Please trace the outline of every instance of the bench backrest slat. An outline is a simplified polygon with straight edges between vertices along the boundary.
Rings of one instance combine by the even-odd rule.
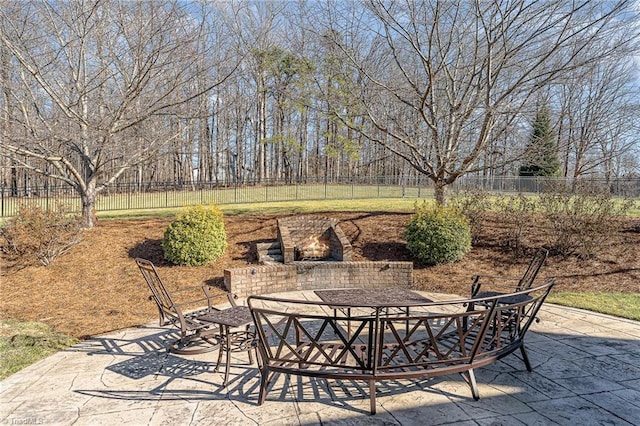
[[[307,375],[329,375],[333,372],[369,374],[375,377],[401,377],[405,374],[415,374],[420,368],[426,373],[445,374],[449,371],[461,371],[490,362],[504,355],[506,350],[513,351],[514,345],[519,345],[553,285],[551,281],[541,286],[505,296],[482,299],[485,303],[479,308],[478,300],[460,300],[447,303],[428,303],[411,306],[409,313],[395,309],[355,307],[341,311],[321,302],[287,300],[270,297],[250,296],[248,303],[254,318],[262,360],[275,368],[290,368]]]
[[[369,338],[374,332],[375,318],[368,317],[357,319],[351,321],[352,333],[347,333],[341,319],[337,319],[330,315],[321,316],[316,313],[308,314],[298,311],[290,311],[277,312],[272,309],[265,309],[259,308],[249,300],[259,341],[268,343],[258,345],[259,350],[265,362],[284,363],[294,360],[307,368],[311,366],[321,367],[350,368],[363,371],[372,369],[372,359],[362,352],[362,347],[370,347]]]
[[[457,312],[432,313],[428,311],[399,316],[381,317],[379,330],[380,338],[383,344],[378,347],[379,371],[401,371],[407,368],[418,366],[425,368],[439,368],[452,364],[473,363],[476,354],[483,351],[482,343],[485,339],[493,313],[494,307],[472,311],[466,311],[462,305],[455,307]]]

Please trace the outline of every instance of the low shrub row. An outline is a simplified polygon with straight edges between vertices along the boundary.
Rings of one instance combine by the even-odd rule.
[[[592,186],[583,184],[571,185],[562,183],[548,187],[539,197],[531,197],[520,194],[499,194],[477,191],[461,192],[451,200],[450,205],[469,219],[474,238],[482,233],[496,215],[499,219],[500,224],[507,229],[506,238],[502,243],[505,247],[518,252],[531,245],[543,245],[554,254],[564,257],[575,256],[582,258],[591,258],[606,244],[621,226],[622,220],[634,206],[634,200],[617,198]],[[528,228],[536,228],[540,241],[526,241],[524,231]]]

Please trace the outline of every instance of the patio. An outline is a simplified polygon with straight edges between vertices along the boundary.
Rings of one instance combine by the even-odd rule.
[[[378,386],[378,415],[370,416],[366,383],[332,381],[329,385],[323,380],[280,376],[264,406],[257,406],[259,374],[255,365],[249,367],[247,353],[233,354],[228,387],[222,387],[224,372],[214,372],[217,352],[188,357],[166,354],[162,341],[176,334],[172,329],[153,326],[122,330],[88,340],[31,366],[0,383],[0,421],[9,424],[90,425],[115,423],[188,425],[203,424],[272,424],[276,425],[351,424],[443,425],[538,424],[576,425],[605,424],[624,425],[637,424],[640,412],[640,323],[545,303],[526,340],[534,371],[529,373],[521,367],[522,361],[513,355],[476,371],[481,400],[475,401],[470,397],[466,383],[457,375],[425,380],[382,381]],[[452,296],[424,292],[425,297],[436,300]],[[298,296],[313,298],[311,290]],[[277,402],[279,392],[287,397]]]

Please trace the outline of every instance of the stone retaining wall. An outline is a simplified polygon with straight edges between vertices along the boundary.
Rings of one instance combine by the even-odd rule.
[[[292,291],[311,290],[329,288],[375,288],[398,287],[410,288],[413,284],[413,262],[365,261],[322,262],[314,261],[302,261],[289,264],[263,265],[254,265],[246,267],[226,269],[224,273],[224,283],[227,290],[241,297],[252,295]]]

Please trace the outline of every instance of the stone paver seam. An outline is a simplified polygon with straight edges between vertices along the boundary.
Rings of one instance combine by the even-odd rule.
[[[595,402],[590,401],[580,395],[578,395],[578,397],[589,404],[598,408],[604,411],[609,414],[613,417],[625,423],[626,424],[632,425],[634,424],[628,422],[628,421],[609,409]],[[610,391],[605,391],[601,392],[597,392],[588,395],[592,395],[605,394],[609,392]]]
[[[150,418],[152,420],[162,407],[161,408],[161,403],[164,395],[167,390],[167,381],[165,381],[164,386],[161,386],[161,389],[157,396],[154,406],[153,405],[154,410]],[[162,364],[160,369],[154,374],[156,381],[161,371],[164,367],[164,363],[168,357],[165,357],[165,360]],[[193,418],[194,413],[196,412],[198,405],[199,407],[199,402],[196,402],[196,410],[192,414],[189,424],[192,424]],[[185,400],[185,402],[189,402],[189,400]],[[156,390],[159,388],[157,387],[154,389]]]
[[[560,424],[554,421],[549,417],[544,414],[544,413],[534,409],[533,412],[540,416],[546,420],[545,426],[557,425],[561,425]]]
[[[450,403],[455,405],[457,407],[472,421],[477,424],[479,424],[475,419],[475,417],[467,411],[466,407],[468,406],[465,399],[447,393],[441,390],[437,391],[450,401]]]
[[[192,411],[191,416],[188,423],[190,425],[194,424],[196,413],[198,413],[198,411],[200,407],[200,401],[196,401],[195,409]],[[155,415],[155,412],[154,413]],[[152,417],[153,419],[153,416]]]
[[[82,409],[91,401],[96,397],[94,396],[89,396],[86,401],[83,402],[80,406],[76,408],[76,417],[72,424],[76,423],[80,420],[81,414]],[[74,388],[74,384],[75,380],[78,376],[77,374],[72,381],[70,387],[67,391],[74,392],[75,392]]]
[[[533,367],[539,369],[544,366],[551,363],[552,368],[550,370],[554,370],[552,363],[556,361],[553,357],[550,357],[550,358],[546,360],[541,362],[539,365]],[[590,373],[583,370],[583,374],[582,374],[578,376],[573,376],[574,378],[577,377],[587,377],[592,376],[594,375]],[[539,374],[546,379],[558,384],[554,378],[545,376],[545,375],[538,371],[537,373]],[[593,356],[585,356],[581,359],[589,358],[593,358]]]
[[[79,406],[75,408],[75,419],[69,425],[73,425],[80,421],[82,416],[81,412],[83,407],[96,397],[92,396],[91,396]]]
[[[81,410],[82,406],[76,408],[76,416],[71,425],[74,425],[81,420]],[[87,402],[93,398],[92,396]],[[86,405],[86,402],[85,403]]]
[[[635,407],[640,408],[640,399],[636,398],[630,398],[632,399],[627,398],[624,394],[625,390],[628,390],[626,389],[620,389],[618,390],[612,391],[617,397],[624,400]],[[618,395],[623,392],[623,396]],[[636,391],[636,392],[640,393],[640,392]]]
[[[568,392],[572,395],[575,396],[580,396],[567,387],[559,383],[554,380],[534,371],[533,374],[537,374],[547,380],[553,383],[560,388]],[[527,385],[531,387],[537,391],[538,392],[544,395],[549,399],[553,399],[553,397],[548,395],[543,390],[538,388],[532,384],[531,383],[527,383]],[[541,402],[539,401],[530,401],[533,402]],[[528,406],[528,403],[524,403],[527,404]]]
[[[377,399],[376,401],[376,405],[380,407],[380,410],[378,410],[378,413],[381,409],[382,410],[394,420],[396,425],[400,425],[402,424],[398,418],[393,414],[393,412],[386,409],[384,403],[379,403]]]
[[[116,355],[110,355],[111,359],[111,360],[103,370],[101,371],[100,376],[100,383],[106,388],[110,387],[106,384],[105,378],[105,374],[109,371],[108,368],[114,364],[114,362],[118,361]]]
[[[591,395],[607,394],[608,393],[615,395],[618,398],[625,401],[627,403],[640,408],[637,404],[631,401],[627,401],[627,399],[621,397],[616,394],[616,391],[605,391],[601,392],[598,392],[590,394]],[[603,405],[599,404],[595,401],[594,404],[606,411],[619,418],[622,418],[616,414]]]
[[[245,412],[240,404],[236,402],[236,400],[231,396],[231,392],[227,392],[226,397],[226,398],[247,421],[253,424],[257,424],[259,423],[252,418]],[[299,419],[299,411],[298,408],[296,411],[296,415]]]

